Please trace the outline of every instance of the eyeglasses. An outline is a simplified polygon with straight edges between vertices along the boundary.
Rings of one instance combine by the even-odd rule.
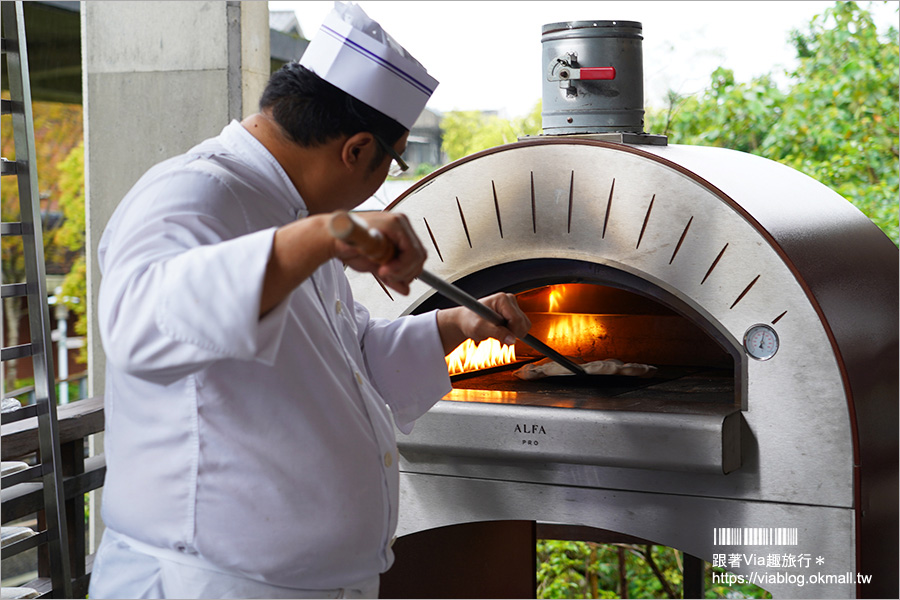
[[[389,170],[388,175],[392,177],[397,177],[409,169],[408,165],[397,152],[380,137],[380,136],[373,134],[373,136],[378,143],[387,154],[393,159]]]

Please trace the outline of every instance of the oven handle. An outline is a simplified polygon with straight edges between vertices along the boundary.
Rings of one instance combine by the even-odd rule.
[[[329,222],[329,230],[334,237],[346,243],[360,248],[372,260],[379,263],[384,263],[394,255],[393,243],[376,229],[370,229],[357,217],[345,211],[334,213]],[[507,326],[507,321],[502,316],[463,290],[424,269],[418,278],[425,283],[450,300],[471,310],[486,320],[497,326]],[[529,334],[528,334],[518,339],[538,352],[560,364],[576,375],[587,375],[585,369]]]

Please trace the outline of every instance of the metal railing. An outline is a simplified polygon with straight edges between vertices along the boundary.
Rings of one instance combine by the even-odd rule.
[[[3,157],[0,175],[10,182],[15,180],[18,192],[18,221],[2,221],[0,234],[11,237],[21,242],[24,273],[15,273],[5,264],[0,296],[4,299],[26,299],[29,328],[29,342],[1,349],[0,362],[30,357],[35,381],[35,404],[10,412],[3,413],[0,419],[4,427],[2,451],[4,455],[14,446],[5,435],[7,426],[28,428],[31,432],[33,464],[17,461],[3,467],[6,473],[0,480],[3,497],[3,520],[12,518],[7,498],[32,487],[38,506],[30,512],[38,512],[37,531],[26,529],[1,532],[22,534],[22,540],[5,535],[7,544],[1,544],[3,560],[36,546],[44,571],[49,573],[51,592],[54,596],[72,597],[72,578],[69,566],[66,514],[68,509],[64,493],[63,457],[60,444],[49,315],[37,170],[27,43],[23,2],[1,2],[2,42],[0,50],[6,62],[10,99],[0,103],[0,113],[10,117],[2,120],[5,128],[11,126],[15,153],[13,161]]]
[[[59,406],[58,414],[63,494],[67,528],[68,551],[73,597],[86,597],[93,558],[86,551],[87,525],[85,507],[85,494],[102,487],[105,474],[105,455],[86,457],[86,440],[92,435],[104,430],[103,397],[86,399]],[[23,474],[18,482],[14,479],[18,473],[4,477],[2,494],[2,521],[4,525],[37,515],[38,525],[42,521],[43,496],[41,478]],[[0,451],[3,461],[35,462],[35,457],[39,450],[39,442],[37,418],[31,417],[2,425],[2,445]],[[37,559],[37,578],[23,584],[42,595],[50,593],[52,588],[49,558],[43,548],[39,548]],[[17,554],[38,546],[41,541],[36,534],[5,545],[3,549],[4,556]],[[11,574],[4,569],[4,586]]]
[[[68,402],[64,402],[60,396],[60,403],[65,403],[77,401],[88,397],[88,373],[85,371],[67,377],[63,379],[56,379],[57,386],[65,383],[76,384],[76,396],[73,400],[71,390],[68,395]],[[18,399],[23,407],[35,404],[35,386],[31,385],[12,390],[3,393],[2,400]]]

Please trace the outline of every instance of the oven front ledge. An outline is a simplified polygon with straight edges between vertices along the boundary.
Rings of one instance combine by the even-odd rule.
[[[557,462],[600,466],[720,474],[726,474],[741,468],[741,412],[736,406],[721,404],[656,405],[655,410],[587,410],[479,402],[460,402],[442,401],[418,420],[411,434],[397,436],[400,453],[476,457],[520,461]]]

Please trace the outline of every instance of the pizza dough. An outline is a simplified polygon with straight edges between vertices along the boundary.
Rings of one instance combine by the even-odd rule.
[[[658,369],[654,366],[637,363],[625,363],[616,359],[606,359],[580,364],[589,375],[617,375],[646,377],[651,375]],[[546,377],[572,375],[574,374],[564,366],[546,358],[539,361],[527,364],[515,371],[514,375],[523,380],[532,380],[541,379]]]

